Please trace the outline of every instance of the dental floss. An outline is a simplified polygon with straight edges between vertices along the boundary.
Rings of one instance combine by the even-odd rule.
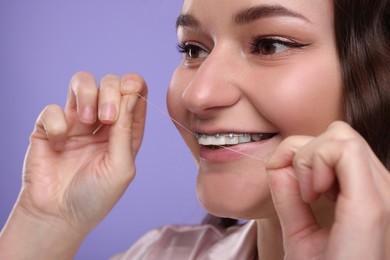
[[[137,94],[138,96],[147,103],[153,107],[158,111],[165,116],[169,118],[179,126],[194,136],[197,135],[187,128],[182,124],[175,119],[170,116],[169,114],[153,103],[138,93]],[[216,146],[233,152],[238,154],[243,155],[252,159],[260,161],[262,161],[264,160],[255,156],[238,151],[235,150],[228,147],[218,145],[214,145]],[[98,131],[99,127],[96,131]]]
[[[101,124],[93,131],[92,135],[96,135],[103,126],[103,124]]]
[[[191,134],[195,136],[195,133],[194,133],[179,122],[173,118],[166,112],[159,107],[148,100],[144,97],[138,93],[137,94],[138,96],[146,102],[152,106],[160,112],[160,113],[169,118],[174,122],[184,129],[185,130]]]

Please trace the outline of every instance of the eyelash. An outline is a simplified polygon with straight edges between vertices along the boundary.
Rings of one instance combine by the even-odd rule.
[[[179,43],[177,46],[177,51],[178,49],[179,53],[186,54],[188,54],[190,50],[190,45],[183,43]]]
[[[284,46],[289,49],[293,49],[302,48],[306,46],[308,46],[308,44],[303,44],[293,41],[281,39],[280,38],[270,37],[256,36],[251,39],[250,46],[250,50],[253,54],[261,56],[268,56],[277,55],[280,53],[264,54],[260,53],[259,46],[260,48],[262,44],[269,44],[273,45],[277,44],[281,46]],[[195,44],[193,44],[186,42],[188,43],[179,43],[177,46],[178,51],[183,54],[186,54],[189,58],[190,59],[196,59],[189,56],[191,56],[191,51],[201,51],[208,52],[208,51],[201,47]],[[281,53],[288,50],[286,50],[279,52]]]
[[[190,55],[192,50],[208,52],[203,48],[195,44],[187,43],[179,43],[177,46],[179,53],[185,54],[191,59]]]
[[[259,48],[261,44],[278,44],[286,47],[290,49],[291,47],[292,49],[301,48],[302,48],[308,45],[307,44],[303,44],[296,42],[288,40],[280,39],[280,38],[256,36],[252,38],[250,45],[251,53],[258,55],[264,56],[268,56],[277,55],[280,53],[264,55],[260,53]]]

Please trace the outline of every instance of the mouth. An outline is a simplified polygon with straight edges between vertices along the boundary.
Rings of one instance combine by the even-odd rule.
[[[244,133],[240,134],[234,133],[227,133],[223,134],[219,133],[215,134],[211,134],[196,133],[195,136],[199,144],[206,147],[210,149],[220,149],[224,147],[229,147],[237,145],[242,144],[253,142],[258,142],[270,139],[278,134],[276,133]]]

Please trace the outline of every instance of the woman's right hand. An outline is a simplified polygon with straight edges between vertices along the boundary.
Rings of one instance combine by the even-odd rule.
[[[129,74],[121,78],[113,75],[104,76],[98,87],[93,76],[89,73],[81,72],[73,76],[70,85],[65,110],[56,105],[50,105],[45,108],[37,119],[36,125],[30,139],[30,144],[25,160],[23,176],[23,186],[14,210],[20,212],[38,221],[60,223],[70,232],[74,232],[86,236],[109,212],[124,192],[134,177],[135,173],[134,161],[143,137],[146,108],[146,101],[138,102],[139,95],[146,96],[147,90],[144,80],[139,75]],[[12,214],[8,222],[13,223]]]

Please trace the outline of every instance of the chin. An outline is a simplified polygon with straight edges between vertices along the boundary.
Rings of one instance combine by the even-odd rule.
[[[240,220],[251,220],[262,219],[274,216],[274,210],[271,198],[270,197],[262,201],[260,200],[254,201],[244,201],[240,200],[234,201],[218,200],[214,199],[212,200],[205,198],[199,199],[201,204],[206,211],[213,215],[218,217],[229,218]]]
[[[200,172],[197,179],[197,195],[200,202],[204,209],[214,216],[221,217],[225,217],[242,220],[262,219],[274,215],[274,209],[271,196],[265,175],[261,176],[257,171],[257,178],[253,178],[253,175],[249,173],[243,173],[237,174],[231,171],[224,173],[220,173]]]

